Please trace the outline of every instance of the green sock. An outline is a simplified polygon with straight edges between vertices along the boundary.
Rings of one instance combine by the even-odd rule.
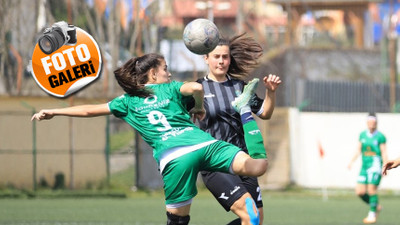
[[[365,195],[359,196],[365,203],[369,204],[370,202],[370,196],[367,194],[363,194]]]
[[[374,195],[370,195],[369,199],[370,211],[375,212],[376,212],[377,207],[378,203],[378,195],[376,194]]]
[[[243,125],[245,142],[246,142],[246,146],[251,157],[256,159],[267,158],[267,154],[265,149],[264,146],[263,139],[260,131],[255,120],[253,120],[248,122]]]

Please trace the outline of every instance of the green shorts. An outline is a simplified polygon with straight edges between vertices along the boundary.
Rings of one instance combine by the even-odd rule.
[[[229,143],[221,141],[218,141],[192,152],[186,154],[169,162],[164,169],[162,173],[164,184],[164,188],[166,204],[174,204],[192,199],[197,193],[196,183],[199,171],[209,171],[216,172],[214,171],[229,173],[232,161],[236,155],[241,149]]]
[[[380,171],[374,171],[363,169],[361,169],[360,173],[357,179],[357,183],[368,185],[366,184],[372,184],[376,186],[377,186],[380,184],[381,178],[382,176]]]

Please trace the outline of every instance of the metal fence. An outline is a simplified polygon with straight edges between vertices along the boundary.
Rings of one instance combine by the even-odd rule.
[[[94,188],[110,184],[110,176],[115,173],[134,170],[132,177],[132,186],[154,189],[162,187],[162,180],[155,161],[152,156],[152,148],[142,140],[138,134],[124,121],[113,116],[89,118],[78,118],[58,117],[48,121],[29,121],[34,112],[11,110],[4,112],[4,108],[0,108],[0,146],[0,188],[7,187],[29,189],[51,188],[55,189],[60,188],[77,189]],[[20,101],[10,101],[10,106]]]
[[[119,125],[109,121],[109,117],[103,117],[87,119],[77,118],[57,118],[50,121],[37,122],[35,121],[30,121],[33,111],[5,111],[1,110],[0,115],[0,187],[34,188],[34,190],[41,187],[48,187],[83,188],[97,184],[102,180],[108,182],[110,171],[110,150],[109,148],[110,126],[115,128]]]
[[[400,85],[396,85],[396,94],[397,104],[393,107],[390,106],[390,84],[378,83],[339,81],[317,81],[302,79],[293,79],[294,84],[288,86],[293,87],[293,89],[289,88],[285,89],[285,101],[284,106],[297,107],[302,111],[331,112],[398,112],[400,104]]]

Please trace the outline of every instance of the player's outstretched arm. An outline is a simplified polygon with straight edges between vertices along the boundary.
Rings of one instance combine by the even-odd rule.
[[[388,161],[383,165],[382,172],[383,175],[387,175],[387,170],[393,169],[399,166],[400,164],[400,157],[394,160],[390,160]]]
[[[272,116],[275,106],[275,101],[276,97],[275,92],[281,83],[283,81],[281,81],[279,76],[273,74],[269,74],[269,75],[264,77],[263,80],[264,85],[266,89],[266,95],[264,101],[263,108],[263,112],[258,116],[262,119],[270,119]]]
[[[40,121],[43,120],[47,120],[51,119],[55,116],[60,116],[81,117],[92,117],[106,115],[112,114],[111,113],[107,104],[108,103],[103,103],[105,104],[91,105],[85,105],[75,106],[64,108],[48,109],[44,109],[37,113],[36,113],[32,116],[31,121],[36,120]]]

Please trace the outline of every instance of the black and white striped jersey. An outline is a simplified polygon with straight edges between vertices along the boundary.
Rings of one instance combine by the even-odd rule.
[[[243,88],[246,83],[244,81],[233,78],[234,77],[227,76],[227,80],[223,82],[217,82],[207,78],[207,76],[196,81],[202,84],[204,91],[204,106],[206,110],[206,118],[198,123],[201,129],[211,134],[214,138],[231,143],[247,151],[244,138],[242,123],[240,118],[240,114],[235,111],[231,105],[234,98],[242,92]],[[252,112],[258,115],[262,113],[263,109],[263,100],[256,95],[254,95],[251,101],[251,106]]]

